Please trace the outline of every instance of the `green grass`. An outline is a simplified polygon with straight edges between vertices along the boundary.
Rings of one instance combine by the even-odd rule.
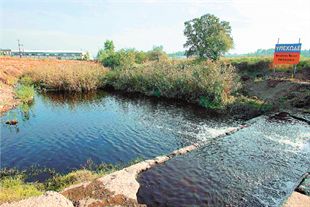
[[[58,175],[51,178],[44,183],[44,189],[47,190],[59,191],[73,184],[80,183],[85,181],[89,181],[94,179],[98,177],[98,175],[88,170],[78,170],[74,171],[69,173],[70,174],[62,175]]]
[[[16,94],[17,98],[18,98],[24,103],[28,103],[32,102],[33,99],[35,94],[34,86],[30,85],[20,85],[16,90]]]
[[[15,201],[27,198],[28,197],[39,195],[46,191],[51,190],[56,191],[60,191],[69,186],[83,182],[95,180],[95,179],[105,175],[142,161],[144,159],[138,158],[124,164],[119,164],[115,165],[106,163],[96,164],[91,160],[88,160],[82,168],[77,170],[72,171],[66,174],[62,174],[56,173],[53,169],[45,168],[40,168],[37,166],[33,166],[27,169],[23,170],[19,170],[14,168],[10,169],[6,168],[0,169],[0,175],[1,179],[0,184],[1,189],[0,198],[0,203]],[[41,174],[49,174],[51,177],[43,182],[26,182],[27,178],[32,178]]]
[[[262,57],[256,56],[258,57],[238,57],[226,58],[222,58],[221,61],[225,62],[230,63],[235,66],[238,70],[243,71],[243,70],[250,71],[268,70],[272,71],[274,67],[275,67],[276,71],[283,71],[292,70],[293,66],[291,65],[280,65],[274,66],[272,63],[273,63],[273,56],[260,56]],[[297,65],[297,69],[299,70],[306,69],[310,69],[310,58],[308,57],[301,57],[300,60],[299,64]]]
[[[0,184],[0,192],[1,190],[0,197],[0,203],[2,203],[12,201],[20,200],[28,197],[40,195],[42,194],[42,191],[37,188],[35,184],[30,183],[24,183],[23,179],[20,177],[10,177],[12,178],[7,178],[1,179]]]
[[[263,112],[263,113],[266,112],[270,111],[273,107],[273,105],[264,101],[254,97],[255,98],[243,96],[237,96],[232,104],[233,105],[238,105],[251,108],[258,111]]]

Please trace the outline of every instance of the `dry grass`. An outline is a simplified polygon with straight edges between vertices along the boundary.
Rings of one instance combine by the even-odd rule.
[[[45,64],[29,68],[24,71],[24,76],[29,76],[33,81],[39,85],[44,88],[57,90],[68,91],[87,91],[94,90],[103,86],[102,84],[103,82],[102,80],[108,70],[96,63],[80,61],[62,61],[61,63],[56,64],[52,62],[46,62]]]
[[[34,82],[38,83],[44,87],[58,90],[79,91],[86,91],[95,89],[101,86],[102,82],[101,80],[107,71],[104,67],[97,63],[88,61],[64,60],[48,59],[37,59],[23,58],[1,57],[0,60],[0,82],[7,85],[14,85],[20,76],[30,76]]]
[[[16,95],[14,88],[17,82],[21,76],[31,76],[30,78],[41,86],[50,89],[76,91],[86,91],[95,89],[102,86],[102,82],[101,80],[107,71],[107,70],[98,63],[87,61],[64,60],[48,59],[36,59],[24,58],[4,57],[0,57],[0,113],[8,110],[18,104],[18,100],[14,98]]]

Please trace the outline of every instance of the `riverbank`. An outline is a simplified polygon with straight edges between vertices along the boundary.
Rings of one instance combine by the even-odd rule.
[[[1,114],[15,107],[22,102],[15,92],[20,79],[23,78],[22,82],[26,82],[26,85],[35,85],[37,89],[62,91],[77,92],[84,92],[97,89],[97,88],[102,87],[102,77],[106,74],[107,70],[98,63],[87,61],[64,60],[48,59],[13,58],[11,57],[0,57],[0,114]]]
[[[85,92],[98,89],[107,88],[131,93],[136,92],[149,96],[179,100],[190,102],[218,112],[239,114],[242,110],[250,118],[272,110],[284,109],[289,110],[309,111],[309,99],[310,68],[306,59],[298,68],[295,78],[291,79],[291,69],[282,67],[274,73],[270,67],[270,59],[266,60],[230,59],[225,59],[217,63],[205,62],[190,60],[165,60],[157,62],[148,62],[143,64],[117,68],[112,70],[102,67],[99,63],[83,61],[45,60],[10,58],[0,57],[1,66],[0,75],[1,89],[0,112],[6,111],[19,104],[14,89],[20,77],[24,77],[28,82],[32,82],[39,90],[50,91]],[[228,64],[234,64],[236,69]]]
[[[188,63],[174,65],[168,62],[161,63],[157,66],[155,62],[135,68],[120,69],[119,71],[107,71],[100,64],[91,62],[72,61],[43,60],[13,59],[6,63],[9,69],[13,65],[17,72],[12,71],[11,76],[1,76],[7,78],[2,82],[7,95],[1,97],[6,104],[0,109],[4,111],[16,106],[20,101],[16,96],[15,87],[20,77],[30,77],[30,82],[36,85],[39,90],[44,91],[54,90],[57,91],[84,92],[104,88],[108,86],[126,93],[137,93],[160,98],[169,98],[177,101],[181,100],[203,106],[212,111],[216,111],[220,113],[226,113],[237,114],[246,119],[257,116],[271,110],[281,110],[296,111],[305,113],[309,113],[309,81],[306,75],[302,75],[303,79],[292,79],[288,77],[280,77],[278,73],[268,76],[243,72],[241,76],[241,87],[233,86],[232,79],[220,83],[218,90],[216,81],[209,83],[210,81],[225,77],[220,74],[216,74],[215,78],[207,75],[209,64],[203,66],[197,65],[192,68]],[[220,66],[220,71],[226,69],[226,65],[215,65],[211,66],[211,71],[215,71]],[[187,76],[183,80],[179,80],[184,74]],[[30,63],[24,64],[19,61],[25,61]],[[307,74],[304,69],[301,74]],[[200,82],[203,82],[202,86],[198,87]],[[189,86],[185,84],[195,82]],[[229,87],[237,87],[233,90]],[[205,98],[210,95],[211,99]],[[147,79],[148,75],[152,78]],[[181,87],[177,84],[178,80]],[[229,76],[230,72],[225,75]],[[177,93],[180,89],[181,93]],[[238,90],[233,93],[238,87]]]

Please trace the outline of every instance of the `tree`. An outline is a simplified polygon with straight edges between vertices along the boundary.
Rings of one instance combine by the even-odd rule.
[[[115,52],[115,48],[114,44],[112,40],[106,40],[104,43],[104,48],[99,50],[97,54],[97,59],[102,62],[108,57],[114,54]]]
[[[119,57],[119,55],[115,52],[115,48],[114,44],[112,40],[106,40],[104,43],[104,48],[99,50],[97,56],[97,58],[103,65],[107,67],[111,67],[113,69],[120,64]]]
[[[224,21],[220,21],[219,17],[209,14],[193,19],[184,23],[185,27],[184,34],[187,38],[187,40],[183,47],[188,48],[185,53],[187,57],[194,55],[198,56],[200,58],[207,58],[213,60],[217,60],[222,55],[226,52],[233,47],[233,40],[231,36],[231,28],[229,22]]]
[[[163,50],[163,46],[161,45],[159,46],[153,46],[153,49],[150,51],[148,51],[148,59],[151,61],[156,61],[163,60],[168,58],[168,56]]]
[[[82,55],[82,60],[90,60],[90,53],[87,51],[86,53]]]

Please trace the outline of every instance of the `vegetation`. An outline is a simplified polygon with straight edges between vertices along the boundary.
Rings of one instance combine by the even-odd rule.
[[[138,51],[134,49],[122,49],[118,51],[115,51],[115,47],[113,41],[109,40],[107,40],[104,44],[104,48],[98,51],[97,58],[105,67],[109,67],[113,69],[114,69],[118,67],[129,66],[133,66],[137,64],[142,64],[149,61],[157,61],[161,60],[169,58],[168,57],[168,55],[163,51],[163,47],[161,46],[154,46],[152,50],[147,52],[139,51]]]
[[[223,21],[219,21],[221,20],[217,17],[211,14],[207,14],[184,23],[185,27],[184,34],[186,36],[187,40],[183,47],[188,48],[186,51],[186,55],[189,56],[195,55],[201,58],[207,58],[213,60],[218,60],[220,56],[226,52],[233,47],[233,40],[231,36],[231,28],[229,22]]]
[[[269,48],[271,49],[258,49],[254,52],[243,54],[228,54],[225,56],[230,57],[254,57],[269,56],[273,56],[274,52],[274,48]],[[310,49],[306,50],[301,50],[301,56],[304,57],[310,57]]]
[[[60,91],[87,91],[94,90],[98,88],[102,87],[102,80],[108,70],[98,64],[94,63],[79,61],[81,62],[61,62],[61,64],[51,64],[47,63],[38,67],[34,67],[24,70],[24,76],[29,78],[37,85],[45,89],[52,89]]]
[[[237,90],[239,86],[237,80],[238,78],[232,66],[220,63],[204,61],[206,62],[195,63],[194,61],[161,61],[159,62],[151,62],[135,67],[125,67],[118,70],[110,71],[107,75],[106,80],[106,84],[113,86],[115,89],[142,93],[146,95],[157,96],[181,99],[191,102],[199,103],[203,106],[209,108],[218,108],[223,106],[228,103],[233,92]]]
[[[246,71],[259,72],[263,70],[270,70],[274,68],[277,70],[292,70],[293,66],[291,65],[280,65],[274,66],[273,63],[273,57],[263,56],[258,56],[254,57],[229,57],[231,58],[226,57],[221,59],[221,61],[232,64],[233,65],[239,70],[237,71]],[[297,66],[298,69],[305,69],[310,68],[310,58],[307,58],[301,57],[299,64]]]
[[[28,77],[24,77],[19,80],[19,85],[16,89],[16,95],[24,104],[32,102],[33,98],[34,98],[35,92],[32,80]]]
[[[42,193],[39,189],[35,184],[30,184],[24,183],[24,182],[21,177],[16,177],[12,178],[2,178],[0,182],[0,192],[1,190],[0,197],[0,204],[5,202],[18,200],[26,198],[32,196],[34,196],[42,194]]]
[[[21,85],[21,86],[17,88],[16,93],[17,97],[24,103],[27,103],[32,101],[34,97],[35,92],[34,91],[34,87],[32,86]]]
[[[40,168],[37,166],[31,166],[30,168],[23,170],[2,168],[0,171],[0,175],[1,179],[0,184],[0,204],[5,202],[9,202],[26,198],[32,196],[41,195],[44,191],[51,190],[56,191],[60,191],[69,186],[75,184],[80,183],[86,181],[91,181],[99,177],[139,162],[143,160],[140,157],[131,161],[126,164],[120,164],[116,165],[104,163],[99,164],[95,164],[92,160],[88,160],[85,164],[82,169],[75,170],[64,175],[57,173],[52,169],[46,168]],[[50,176],[39,182],[29,182],[29,180],[34,180],[37,176],[44,174]]]

